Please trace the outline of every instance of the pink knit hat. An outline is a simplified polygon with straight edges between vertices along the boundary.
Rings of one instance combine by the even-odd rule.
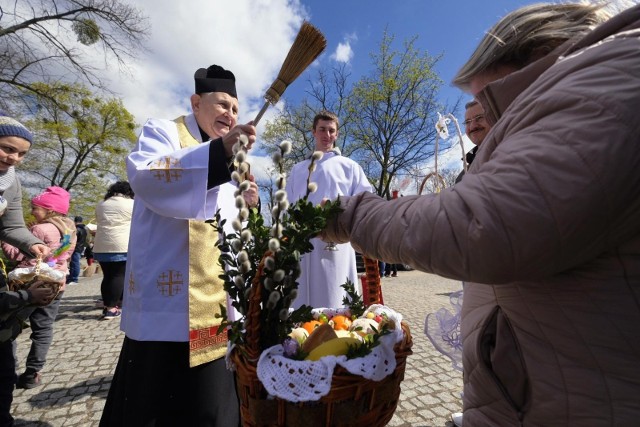
[[[65,215],[68,213],[70,200],[70,194],[63,188],[56,186],[52,186],[47,188],[46,188],[44,192],[34,197],[31,201],[32,205],[39,206]]]

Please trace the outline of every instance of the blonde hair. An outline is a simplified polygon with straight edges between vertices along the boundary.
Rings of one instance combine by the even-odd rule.
[[[464,90],[468,90],[471,79],[481,73],[494,70],[500,66],[510,66],[519,69],[544,56],[563,43],[572,38],[590,31],[596,26],[610,18],[610,14],[604,10],[604,4],[591,4],[569,3],[562,4],[538,3],[517,9],[504,17],[487,32],[467,62],[458,72],[452,81],[454,85]]]
[[[65,217],[66,215],[44,207],[43,206],[31,204],[31,209],[32,211],[34,207],[42,208],[45,212],[45,214],[42,220],[43,221],[37,222],[40,223],[44,222],[47,220],[51,218],[60,216]]]

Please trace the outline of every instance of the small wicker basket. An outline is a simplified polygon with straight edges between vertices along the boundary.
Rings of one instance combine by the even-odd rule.
[[[10,291],[26,290],[33,284],[38,281],[41,282],[40,287],[47,287],[51,289],[55,298],[58,294],[62,286],[62,282],[50,276],[50,274],[58,272],[50,270],[43,271],[42,267],[42,262],[39,260],[33,268],[27,268],[17,269],[8,274],[8,287]],[[29,270],[29,272],[18,275],[12,274],[20,270]]]
[[[295,403],[268,394],[257,375],[257,359],[260,353],[258,348],[259,328],[259,306],[261,287],[259,279],[254,279],[246,323],[247,337],[247,345],[232,352],[231,357],[236,366],[236,383],[240,404],[242,423],[244,427],[275,426],[333,427],[337,426],[366,427],[384,426],[390,421],[397,406],[400,394],[400,384],[404,377],[406,359],[412,352],[412,338],[407,324],[402,321],[403,340],[395,345],[396,369],[380,381],[370,380],[350,373],[341,366],[336,366],[332,379],[330,392],[318,401]],[[260,269],[256,277],[260,278]]]

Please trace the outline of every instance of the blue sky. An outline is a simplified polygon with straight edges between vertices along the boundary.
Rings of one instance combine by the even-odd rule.
[[[469,56],[485,32],[505,14],[521,6],[536,2],[520,0],[267,0],[130,0],[148,17],[151,33],[147,43],[148,51],[142,52],[129,62],[124,73],[108,61],[104,75],[113,82],[111,87],[123,100],[125,106],[141,125],[150,117],[171,119],[190,112],[189,96],[193,93],[193,74],[196,69],[217,64],[233,71],[236,77],[240,108],[239,122],[245,123],[253,119],[264,103],[263,95],[277,75],[303,20],[308,20],[323,32],[328,42],[327,49],[311,67],[289,86],[279,104],[269,109],[258,127],[258,148],[265,123],[276,115],[286,102],[297,103],[307,86],[306,78],[314,75],[313,68],[330,66],[336,62],[346,63],[353,83],[371,70],[370,54],[377,51],[385,28],[395,36],[394,49],[400,49],[405,40],[417,35],[416,47],[433,55],[443,55],[436,68],[443,81],[440,97],[441,104],[454,104],[461,96],[463,102],[471,98],[449,85],[453,76]],[[270,158],[249,155],[253,172],[258,179],[264,179],[271,164]],[[86,55],[96,67],[105,67],[105,62],[100,51],[86,48]],[[452,158],[459,162],[460,153],[456,150]],[[464,112],[460,111],[457,116],[460,122]]]
[[[383,1],[328,0],[322,1],[306,0],[301,2],[310,14],[310,22],[323,32],[328,42],[328,47],[321,61],[326,62],[330,60],[327,56],[335,55],[339,45],[341,45],[343,56],[345,51],[352,51],[348,62],[354,78],[369,71],[371,67],[370,52],[377,52],[385,28],[395,36],[394,46],[400,50],[404,41],[418,35],[415,46],[433,55],[444,54],[436,68],[444,82],[441,95],[442,102],[451,104],[459,97],[468,98],[463,93],[449,84],[459,68],[467,59],[487,29],[508,12],[521,6],[535,2],[520,0],[451,0],[447,1],[419,0]],[[296,96],[304,87],[304,81],[300,82],[296,81],[287,95]]]
[[[134,4],[147,16],[151,31],[147,44],[148,50],[130,62],[125,73],[110,64],[104,71],[113,81],[112,88],[123,97],[124,103],[141,125],[149,117],[173,117],[191,110],[187,99],[193,91],[193,73],[195,69],[215,63],[233,71],[236,76],[241,109],[240,122],[250,121],[263,104],[263,95],[275,78],[303,20],[308,20],[327,37],[327,48],[320,58],[286,90],[283,99],[297,100],[305,88],[306,79],[316,66],[329,66],[333,62],[346,62],[353,82],[371,69],[370,53],[377,51],[385,28],[396,37],[394,47],[401,48],[403,41],[418,35],[416,47],[433,55],[444,54],[436,67],[443,81],[441,100],[452,102],[464,94],[450,86],[450,81],[460,65],[465,61],[486,30],[507,12],[534,1],[514,0],[485,0],[481,6],[478,0],[263,0],[186,0],[179,2],[172,0],[135,0]],[[87,56],[94,55],[96,67],[105,66],[100,53],[88,48]],[[267,120],[277,112],[277,108],[270,110],[263,121]]]

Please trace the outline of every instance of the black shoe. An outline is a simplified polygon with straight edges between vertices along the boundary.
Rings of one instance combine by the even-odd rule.
[[[120,317],[122,312],[119,308],[115,308],[110,310],[108,309],[104,309],[106,310],[104,316],[103,314],[102,320],[112,320]]]
[[[16,388],[19,389],[30,389],[40,385],[41,383],[41,375],[39,372],[35,372],[31,373],[25,372],[19,376],[17,381]]]

